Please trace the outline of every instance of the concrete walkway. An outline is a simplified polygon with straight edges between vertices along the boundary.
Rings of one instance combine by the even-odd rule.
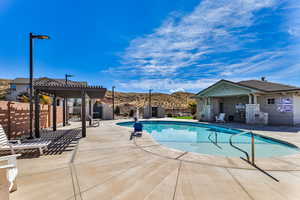
[[[300,200],[300,158],[298,154],[289,157],[264,160],[258,160],[259,164],[268,169],[281,182],[277,182],[251,167],[240,159],[211,156],[193,153],[187,153],[167,148],[156,143],[147,133],[141,138],[129,141],[130,129],[118,126],[112,121],[103,121],[99,128],[87,128],[87,137],[80,140],[78,147],[75,151],[65,152],[60,155],[50,155],[32,159],[24,159],[18,160],[20,174],[18,178],[18,191],[11,194],[11,200],[28,200],[51,199],[68,200],[75,199],[79,200],[118,199],[126,200],[159,199],[165,200],[178,199],[228,199],[232,200],[255,199],[280,199],[284,200],[291,199]],[[287,134],[282,133],[281,137],[288,137],[290,142],[297,143],[300,139],[299,133],[292,132]]]

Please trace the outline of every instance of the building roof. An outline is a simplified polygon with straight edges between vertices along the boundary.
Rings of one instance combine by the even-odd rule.
[[[65,79],[53,79],[45,77],[41,77],[43,78],[34,78],[34,84],[49,84],[64,85],[65,83]],[[13,80],[12,79],[11,84],[29,84],[29,78],[17,78]],[[68,84],[75,85],[86,86],[88,85],[87,82],[81,82],[68,80]]]
[[[298,90],[300,90],[300,88],[295,86],[285,85],[286,84],[275,83],[267,81],[257,80],[245,80],[247,81],[243,81],[237,82],[237,84],[242,85],[248,87],[254,88],[258,90],[261,90],[267,92],[285,91]]]
[[[29,78],[14,78],[16,79],[12,80],[10,84],[29,84]]]
[[[273,92],[281,92],[296,91],[300,90],[300,87],[299,87],[288,85],[266,81],[258,80],[247,80],[238,82],[234,82],[222,79],[222,80],[219,81],[197,93],[195,97],[198,95],[205,93],[205,92],[223,82],[246,88],[260,92],[266,92],[264,93]]]

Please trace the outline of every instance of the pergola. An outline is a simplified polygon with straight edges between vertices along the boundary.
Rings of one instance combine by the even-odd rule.
[[[35,95],[34,93],[35,100],[34,98],[35,106],[35,135],[37,138],[40,137],[40,118],[39,120],[40,112],[40,103],[39,94],[44,94],[53,97],[53,131],[56,131],[57,127],[57,121],[56,117],[57,109],[57,105],[56,103],[57,97],[66,98],[81,98],[81,110],[82,132],[82,137],[86,137],[86,99],[89,98],[89,114],[91,114],[91,99],[97,98],[103,98],[107,90],[101,86],[89,86],[81,84],[67,84],[55,81],[54,79],[45,81],[38,81],[34,83],[34,89]],[[65,124],[66,116],[66,111],[64,106],[63,115],[64,115],[63,120],[64,120],[63,124]]]

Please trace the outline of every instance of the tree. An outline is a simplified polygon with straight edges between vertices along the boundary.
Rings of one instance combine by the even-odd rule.
[[[19,94],[17,98],[20,102],[29,103],[30,101],[29,94],[27,92],[23,92]],[[50,97],[46,95],[42,95],[40,94],[39,96],[40,100],[40,104],[49,105],[53,104],[52,103],[52,101]],[[34,100],[34,97],[33,98]]]
[[[118,106],[117,105],[114,112],[116,115],[120,115],[120,107]]]
[[[191,112],[192,115],[195,115],[197,111],[197,104],[195,102],[191,102],[190,104],[189,102],[189,108]]]
[[[52,103],[52,101],[50,97],[45,95],[40,95],[40,103],[46,105],[51,105]]]

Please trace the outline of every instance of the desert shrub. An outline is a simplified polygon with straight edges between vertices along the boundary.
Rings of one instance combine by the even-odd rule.
[[[196,114],[197,109],[197,105],[194,101],[193,103],[191,103],[190,102],[189,107],[191,111],[191,114],[194,115]]]

